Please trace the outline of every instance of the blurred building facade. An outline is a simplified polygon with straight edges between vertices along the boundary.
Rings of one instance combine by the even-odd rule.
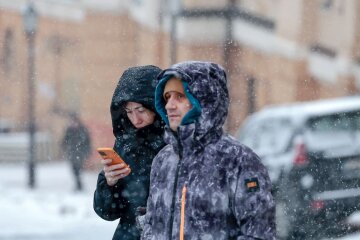
[[[248,114],[270,104],[309,100],[357,94],[360,86],[360,3],[356,0],[243,0],[239,1],[231,0],[206,1],[202,0],[179,0],[175,1],[157,0],[68,0],[64,1],[36,0],[35,6],[39,13],[39,24],[36,39],[36,113],[38,130],[51,132],[56,144],[61,137],[66,123],[67,112],[78,112],[92,134],[93,146],[112,146],[113,140],[109,108],[111,98],[119,77],[126,68],[135,65],[154,64],[166,69],[172,62],[188,60],[203,60],[217,62],[227,68],[231,98],[230,114],[226,126],[229,133],[234,133]],[[26,130],[27,117],[26,113],[27,85],[26,43],[21,14],[27,0],[0,1],[0,119],[7,119],[14,123],[16,130]]]

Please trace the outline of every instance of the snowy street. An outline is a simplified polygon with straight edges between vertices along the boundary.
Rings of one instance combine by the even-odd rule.
[[[37,187],[34,191],[27,189],[27,173],[25,164],[0,164],[0,240],[84,240],[111,239],[116,226],[117,222],[108,222],[99,218],[94,212],[92,206],[92,199],[96,181],[97,173],[88,171],[84,173],[83,178],[85,185],[85,191],[80,193],[73,191],[74,185],[72,176],[67,162],[59,162],[55,163],[43,163],[37,166]],[[337,240],[360,240],[360,233],[350,235]],[[359,221],[360,217],[358,213],[353,219]]]
[[[22,163],[13,165],[5,164],[0,164],[0,240],[50,240],[111,239],[113,233],[118,222],[108,222],[99,218],[92,209],[92,198],[95,187],[97,175],[95,172],[85,172],[83,176],[85,191],[80,193],[73,191],[74,184],[69,165],[65,162],[37,165],[37,187],[34,191],[27,188],[27,176],[26,165]]]

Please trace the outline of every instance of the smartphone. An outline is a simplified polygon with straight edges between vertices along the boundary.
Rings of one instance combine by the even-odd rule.
[[[112,159],[112,162],[109,164],[111,165],[123,163],[124,164],[131,170],[129,166],[112,148],[97,148],[98,153],[100,154],[103,159]]]

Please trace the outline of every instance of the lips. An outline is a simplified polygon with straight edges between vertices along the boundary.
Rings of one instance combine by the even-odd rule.
[[[138,123],[134,124],[136,128],[138,128],[143,127],[143,123],[141,122],[142,123]]]
[[[171,119],[175,119],[179,117],[179,115],[169,115],[168,118]]]

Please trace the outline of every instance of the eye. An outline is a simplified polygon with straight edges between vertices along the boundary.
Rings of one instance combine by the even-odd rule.
[[[139,107],[137,108],[138,112],[143,113],[141,112],[145,112],[145,108],[143,107]]]
[[[184,97],[184,95],[182,94],[177,94],[176,98],[179,100],[183,99]]]
[[[170,94],[166,93],[164,96],[165,103],[166,101],[167,103],[170,97]]]

